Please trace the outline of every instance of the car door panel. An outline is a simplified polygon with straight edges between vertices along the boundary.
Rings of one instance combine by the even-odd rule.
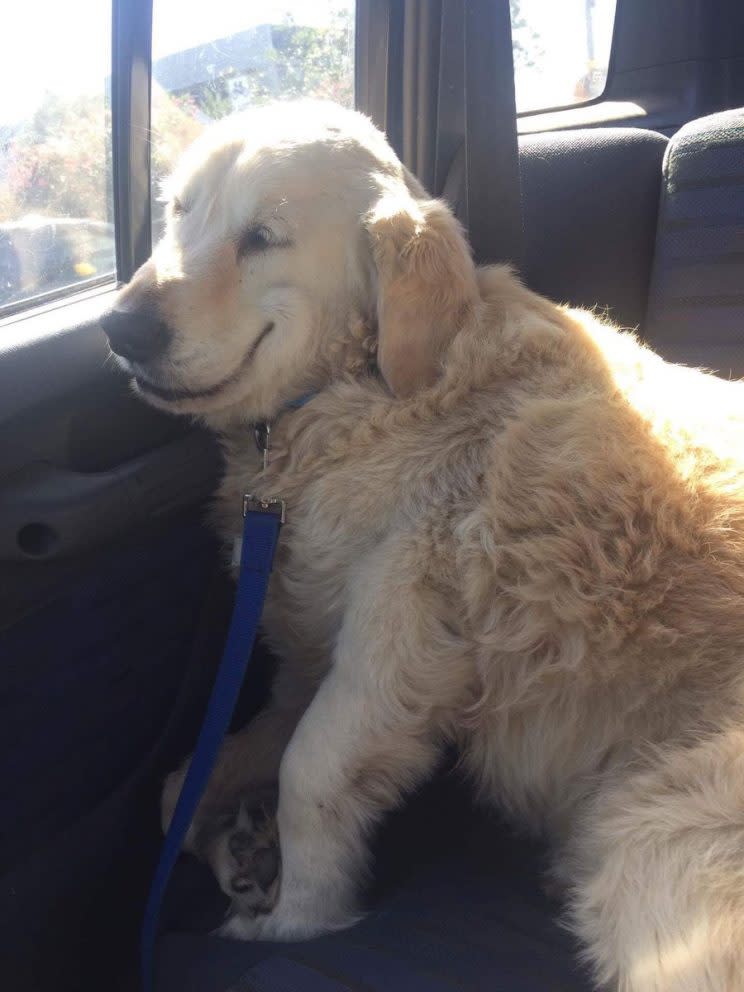
[[[219,617],[209,619],[212,642],[198,646],[202,608],[214,581],[227,582],[217,545],[204,519],[220,466],[218,447],[204,431],[147,407],[133,395],[127,381],[108,360],[104,338],[95,320],[67,328],[62,308],[43,316],[44,327],[17,349],[9,332],[0,356],[0,787],[0,962],[14,992],[45,987],[80,988],[78,971],[91,941],[102,947],[136,918],[160,835],[157,796],[162,777],[190,747],[224,629]],[[109,892],[117,894],[107,918],[99,914]]]

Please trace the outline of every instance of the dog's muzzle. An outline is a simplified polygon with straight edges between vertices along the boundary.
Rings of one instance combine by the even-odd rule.
[[[100,322],[114,353],[130,361],[141,363],[149,362],[163,353],[167,347],[172,335],[166,323],[162,320],[154,307],[149,304],[133,310],[113,308],[103,315]]]

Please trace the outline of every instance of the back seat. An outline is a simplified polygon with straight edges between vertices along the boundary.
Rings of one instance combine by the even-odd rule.
[[[744,376],[744,109],[720,112],[686,124],[671,140],[664,160],[662,189],[648,312],[644,330],[649,343],[668,359],[690,365],[707,367],[727,378]]]
[[[635,128],[605,128],[530,135],[519,139],[524,239],[523,275],[529,287],[556,301],[591,308],[597,305],[617,322],[630,328],[644,324],[652,265],[661,179],[661,167],[668,140],[663,135]]]
[[[524,240],[520,275],[532,289],[558,302],[591,308],[599,305],[617,324],[638,328],[645,320],[654,247],[663,160],[668,138],[655,132],[634,128],[603,128],[586,130],[567,130],[519,137],[519,159]],[[465,150],[460,149],[449,170],[442,193],[463,221]]]
[[[444,774],[389,819],[376,846],[376,894],[368,917],[351,929],[302,943],[244,943],[208,937],[204,931],[219,924],[224,906],[205,867],[183,862],[172,879],[162,920],[168,933],[159,942],[156,992],[480,992],[504,988],[514,992],[590,992],[592,984],[578,961],[577,946],[556,920],[561,907],[546,896],[540,881],[546,864],[541,846],[516,838],[494,815],[474,809],[470,790]]]

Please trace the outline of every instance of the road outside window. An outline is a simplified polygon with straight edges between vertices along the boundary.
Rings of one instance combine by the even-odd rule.
[[[60,4],[53,0],[27,0],[15,5],[0,37],[0,311],[42,298],[51,292],[81,287],[115,272],[111,152],[110,81],[111,6],[108,0],[76,0],[74,5]]]
[[[278,99],[319,97],[354,106],[354,4],[353,0],[285,0],[281,2],[236,3],[232,0],[213,0],[205,4],[184,4],[182,0],[154,0],[153,21],[152,126],[153,241],[160,235],[164,206],[158,201],[161,182],[169,174],[182,151],[211,122],[229,114]]]
[[[510,0],[515,72],[516,105],[519,113],[571,106],[600,97],[605,89],[611,49],[616,0]]]

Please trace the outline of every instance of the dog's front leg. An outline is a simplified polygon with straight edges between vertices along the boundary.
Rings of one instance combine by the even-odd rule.
[[[375,821],[433,768],[441,742],[467,682],[467,661],[461,642],[442,619],[442,609],[431,590],[418,583],[408,562],[397,561],[381,549],[374,566],[362,572],[339,636],[332,667],[290,741],[281,766],[278,823],[282,865],[278,901],[267,915],[234,915],[222,929],[221,935],[245,939],[296,940],[347,926],[356,920],[355,895],[366,869],[368,832]]]
[[[226,738],[208,784],[184,842],[184,850],[196,851],[199,834],[205,828],[212,834],[228,812],[237,814],[241,799],[253,790],[276,784],[283,753],[321,679],[320,666],[285,660],[280,665],[272,691],[272,700],[245,728]],[[164,832],[168,828],[191,761],[190,756],[181,766],[166,778],[161,799],[161,818]],[[229,867],[224,865],[224,872],[229,872]]]

